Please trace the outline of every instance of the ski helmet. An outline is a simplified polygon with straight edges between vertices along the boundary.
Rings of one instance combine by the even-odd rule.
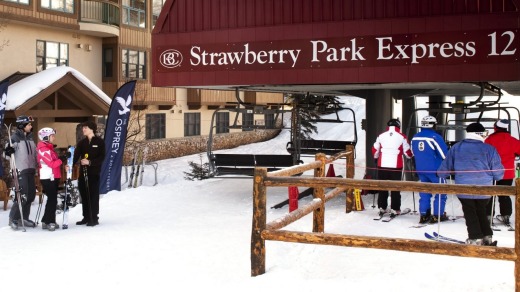
[[[23,115],[18,117],[17,117],[16,121],[18,130],[19,129],[23,129],[28,124],[34,122],[33,118],[31,116],[27,116]]]
[[[387,122],[387,126],[394,126],[400,128],[401,128],[401,122],[397,119],[391,119]]]
[[[437,121],[435,117],[431,116],[425,116],[421,121],[421,127],[424,128],[433,128],[437,123]]]
[[[45,141],[49,141],[49,136],[51,135],[55,135],[56,133],[57,132],[53,129],[48,127],[47,127],[40,129],[38,132],[38,136],[40,140]]]

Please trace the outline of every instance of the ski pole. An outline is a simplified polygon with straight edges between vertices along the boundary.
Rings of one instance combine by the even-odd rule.
[[[88,182],[88,175],[87,166],[85,165],[83,165],[83,171],[85,184],[85,188],[87,195],[88,204],[89,210],[90,223],[93,224],[92,208],[91,206],[92,204],[91,199]],[[88,154],[85,154],[84,158],[87,159],[88,159]]]
[[[41,212],[42,205],[44,200],[44,196],[43,191],[39,200],[39,203],[36,215],[36,225],[40,224],[39,223],[39,219]]]
[[[436,194],[438,202],[438,210],[437,214],[438,218],[438,229],[437,233],[440,234],[440,230],[441,216],[441,194]],[[442,178],[439,178],[439,185],[442,181]]]
[[[492,199],[492,203],[490,220],[490,226],[493,230],[493,221],[495,209],[495,202],[496,196],[492,196],[491,199]],[[496,186],[496,181],[494,181],[494,185]]]

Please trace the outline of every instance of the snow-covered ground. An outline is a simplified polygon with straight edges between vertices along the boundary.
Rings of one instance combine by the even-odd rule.
[[[81,205],[70,211],[70,226],[68,230],[46,231],[39,227],[22,232],[14,232],[7,225],[9,211],[0,210],[0,249],[1,291],[35,291],[39,289],[62,289],[78,291],[200,291],[207,288],[225,291],[367,291],[514,291],[514,262],[381,250],[266,241],[266,274],[251,278],[250,251],[252,208],[252,178],[218,178],[201,181],[186,181],[183,171],[189,171],[188,161],[200,162],[200,155],[158,161],[158,185],[154,186],[153,168],[147,165],[143,186],[107,194],[100,200],[100,225],[95,227],[77,226],[73,223],[81,219]],[[345,214],[344,196],[340,196],[326,203],[325,231],[333,233],[418,239],[424,239],[424,232],[438,231],[438,225],[418,229],[409,227],[418,223],[418,214],[403,215],[390,223],[374,221],[377,211],[372,208],[373,195],[363,197],[366,210]],[[230,153],[262,153],[285,154],[285,145],[289,140],[289,131],[283,131],[279,136],[270,141],[217,152]],[[459,219],[454,222],[441,223],[440,230],[442,234],[462,239],[467,235],[464,219]],[[344,124],[320,124],[320,138],[341,140],[347,131]],[[358,129],[356,168],[356,179],[363,176],[365,164],[364,130]],[[268,188],[267,207],[272,206],[287,199],[288,188]],[[514,232],[503,230],[494,235],[500,246],[514,247]],[[402,208],[418,209],[418,193],[402,192]],[[286,227],[292,230],[311,231],[313,216],[309,215]],[[346,106],[354,108],[358,122],[364,117],[364,100],[348,98]],[[449,215],[462,215],[460,204],[450,196],[446,208]],[[280,209],[268,209],[268,222],[288,212],[288,205]],[[336,174],[345,174],[345,165],[339,162],[334,165]],[[31,219],[35,216],[38,205],[37,200],[32,206]],[[300,200],[300,206],[309,202],[313,198],[307,197]],[[61,224],[61,214],[57,222]]]

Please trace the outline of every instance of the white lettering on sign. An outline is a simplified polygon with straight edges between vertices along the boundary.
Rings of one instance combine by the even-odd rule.
[[[321,40],[315,41],[311,41],[312,45],[312,57],[311,62],[320,62],[319,55],[326,53],[326,62],[348,61],[347,53],[350,53],[350,60],[354,61],[359,60],[365,60],[361,53],[364,47],[357,47],[356,43],[356,39],[351,39],[351,47],[329,48],[327,42]]]
[[[195,66],[234,65],[244,64],[249,65],[257,63],[260,64],[277,64],[275,63],[282,64],[286,62],[288,58],[292,63],[291,68],[295,66],[301,50],[281,50],[255,51],[249,49],[249,44],[245,43],[243,51],[233,52],[208,52],[197,46],[192,46],[190,53],[192,57],[190,60],[191,65]]]
[[[300,40],[270,42],[213,45],[211,50],[199,45],[195,45],[185,48],[184,53],[189,50],[190,58],[189,62],[191,66],[196,67],[210,66],[242,69],[252,65],[278,65],[272,68],[303,68],[312,67],[313,63],[319,63],[320,67],[325,68],[328,64],[343,63],[359,64],[363,66],[382,65],[391,61],[399,61],[412,65],[431,60],[449,62],[456,59],[465,62],[470,58],[474,57],[477,62],[485,58],[493,56],[516,56],[519,42],[516,38],[516,29],[507,31],[463,34],[459,39],[451,33],[444,41],[443,34],[378,36],[372,37],[361,37],[341,40],[341,38],[329,39]],[[160,63],[166,68],[181,68],[182,58],[181,51],[174,49],[166,49],[160,55]],[[272,46],[276,43],[276,49],[264,49]],[[238,49],[229,52],[229,47]]]
[[[490,56],[507,55],[514,55],[516,51],[516,48],[513,49],[512,46],[511,46],[514,40],[515,36],[514,32],[510,31],[507,31],[503,33],[502,32],[501,37],[508,41],[508,42],[505,47],[504,46],[500,52],[501,53],[497,53],[497,41],[496,32],[493,33],[488,35],[491,39],[491,51],[489,54]]]
[[[382,37],[376,39],[378,42],[378,53],[377,60],[410,60],[412,64],[418,64],[420,59],[427,58],[435,58],[440,57],[445,58],[458,57],[456,58],[465,57],[473,57],[476,53],[475,42],[457,42],[453,44],[448,42],[444,43],[415,44],[409,45],[405,45],[393,44],[393,37]]]

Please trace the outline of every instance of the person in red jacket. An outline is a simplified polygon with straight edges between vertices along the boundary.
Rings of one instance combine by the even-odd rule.
[[[502,166],[503,164],[505,170],[503,178],[495,183],[497,185],[504,185],[511,186],[514,178],[515,178],[515,157],[520,155],[520,141],[514,137],[508,132],[509,128],[509,121],[504,119],[495,122],[494,128],[495,132],[488,136],[484,142],[495,147],[501,158]],[[512,213],[512,202],[510,196],[498,196],[498,198],[500,213],[497,217],[506,224],[510,223],[510,217]],[[487,204],[487,213],[491,220],[494,216],[493,203],[494,198]]]
[[[378,180],[402,180],[403,159],[403,155],[410,159],[413,155],[408,141],[406,136],[400,132],[401,124],[398,119],[390,119],[387,123],[387,130],[378,136],[372,148],[372,153],[377,165],[378,171]],[[401,213],[401,196],[400,191],[391,191],[391,218]],[[379,217],[390,210],[387,210],[388,204],[388,191],[379,191],[378,196]]]

